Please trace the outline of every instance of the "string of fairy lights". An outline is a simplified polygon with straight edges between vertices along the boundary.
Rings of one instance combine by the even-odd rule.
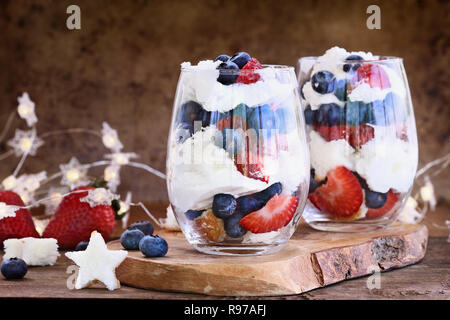
[[[78,128],[46,132],[39,137],[37,133],[36,124],[38,120],[35,110],[35,104],[26,92],[18,98],[17,114],[25,121],[30,130],[15,129],[14,137],[6,142],[11,149],[0,155],[0,161],[14,155],[20,160],[13,173],[2,180],[0,189],[9,190],[19,194],[26,206],[15,206],[0,202],[0,220],[6,217],[14,217],[16,210],[23,208],[29,209],[43,204],[47,215],[53,214],[63,197],[78,191],[69,191],[80,186],[88,185],[91,181],[88,175],[88,169],[105,166],[103,177],[107,184],[107,188],[98,188],[88,194],[84,199],[92,206],[109,203],[114,199],[120,200],[120,196],[114,194],[121,183],[120,176],[120,171],[123,166],[127,166],[142,169],[165,180],[165,174],[144,163],[131,161],[138,158],[138,154],[131,152],[123,152],[123,146],[115,129],[111,128],[107,122],[103,122],[101,131]],[[32,174],[19,174],[27,157],[36,156],[38,150],[44,143],[44,138],[54,135],[66,134],[69,133],[88,133],[98,136],[110,153],[104,154],[104,160],[83,164],[74,156],[67,163],[59,165],[59,172],[48,175],[46,171]],[[127,224],[130,206],[140,206],[159,226],[160,223],[141,202],[132,203],[132,192],[128,190],[124,199],[120,201],[120,207],[119,215],[124,215],[123,224]],[[0,135],[0,143],[6,138],[13,119],[10,115]],[[45,220],[39,219],[34,219],[39,233],[45,228]],[[57,179],[61,179],[58,187],[51,186],[45,190],[44,186]]]
[[[26,123],[30,130],[16,129],[13,137],[6,142],[10,149],[0,155],[0,162],[14,155],[20,160],[12,174],[2,180],[0,189],[15,191],[23,200],[25,206],[15,206],[0,202],[0,220],[7,217],[14,217],[16,210],[23,208],[32,208],[43,204],[47,215],[53,214],[63,197],[76,191],[69,191],[77,187],[91,183],[88,174],[88,169],[105,166],[103,179],[107,182],[108,189],[102,188],[97,191],[89,193],[85,200],[92,206],[104,203],[109,203],[113,199],[121,199],[115,193],[121,182],[120,175],[121,167],[126,166],[142,169],[165,180],[165,174],[146,164],[133,161],[138,158],[138,154],[131,152],[122,152],[124,147],[119,138],[117,131],[104,121],[100,131],[79,128],[51,131],[38,136],[36,126],[38,120],[35,110],[35,104],[30,98],[27,92],[18,97],[18,109],[10,114],[5,125],[0,133],[0,144],[7,136],[12,122],[17,113]],[[70,133],[88,133],[99,137],[110,152],[104,155],[104,159],[83,165],[74,155],[68,163],[59,165],[59,172],[49,175],[44,171],[33,174],[19,174],[27,157],[36,155],[39,148],[45,143],[44,139],[53,135],[66,134]],[[417,192],[408,198],[404,209],[398,219],[403,222],[418,223],[422,221],[429,209],[434,210],[436,205],[436,199],[431,177],[435,176],[447,168],[450,162],[450,154],[427,163],[424,167],[417,171],[415,182],[419,187]],[[154,217],[142,202],[132,203],[132,191],[127,191],[124,200],[120,200],[121,209],[118,214],[124,214],[123,223],[126,227],[131,206],[139,206],[161,227],[161,222]],[[46,220],[35,220],[36,229],[40,232],[45,228]],[[43,191],[42,187],[57,179],[60,179],[60,186],[56,187],[52,186]],[[446,220],[446,228],[450,229],[450,220]],[[433,173],[429,173],[432,168],[436,169]]]

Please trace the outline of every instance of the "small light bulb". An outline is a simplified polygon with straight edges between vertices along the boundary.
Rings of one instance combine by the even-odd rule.
[[[26,152],[30,150],[32,146],[32,140],[28,138],[24,138],[20,143],[20,149],[24,152]]]
[[[121,214],[122,214],[128,211],[129,210],[129,206],[126,202],[122,201],[118,202],[120,203],[120,209],[118,213]]]
[[[417,201],[412,197],[410,197],[407,199],[406,206],[409,209],[415,209],[417,206]]]
[[[67,179],[71,182],[77,181],[80,177],[80,172],[76,169],[70,169],[66,174]]]
[[[12,189],[16,184],[17,181],[16,178],[12,175],[3,180],[2,184],[5,189],[8,190]]]
[[[420,189],[420,193],[423,200],[427,202],[429,202],[433,197],[434,191],[433,193],[433,189],[430,185],[426,185]]]
[[[18,108],[18,112],[21,117],[26,117],[31,111],[31,107],[29,105],[25,104],[21,104]]]
[[[117,168],[111,166],[107,166],[109,167],[106,167],[104,173],[104,177],[105,181],[110,181],[117,177]]]
[[[111,148],[115,145],[116,141],[116,139],[111,135],[105,135],[103,138],[103,143],[104,143],[106,147]]]

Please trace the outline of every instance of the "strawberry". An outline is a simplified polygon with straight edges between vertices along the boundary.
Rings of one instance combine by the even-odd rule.
[[[253,71],[257,69],[262,69],[262,66],[258,60],[254,58],[253,58],[247,62],[241,70],[236,82],[239,83],[249,84],[254,83],[260,80],[260,75],[257,73]]]
[[[328,172],[327,177],[327,182],[319,187],[312,193],[308,197],[316,207],[323,212],[329,213],[341,218],[347,218],[357,213],[363,201],[363,195],[362,188],[356,176],[350,171],[342,166],[340,166]]]
[[[252,212],[240,220],[240,224],[246,229],[254,233],[263,233],[277,230],[287,225],[291,220],[297,209],[299,201],[298,197],[275,194],[262,209]]]
[[[35,228],[29,209],[20,209],[15,212],[16,216],[14,217],[7,217],[0,220],[0,247],[3,247],[3,241],[10,238],[40,237],[38,233]],[[19,195],[14,192],[6,190],[2,190],[0,193],[0,202],[4,202],[8,205],[21,206],[26,206],[22,200]]]
[[[391,210],[399,200],[399,194],[397,193],[392,192],[392,190],[390,190],[387,195],[387,198],[385,203],[381,208],[375,209],[369,208],[366,214],[367,219],[368,218],[378,218],[383,216]]]
[[[358,83],[365,83],[369,84],[371,88],[378,88],[383,89],[391,87],[388,74],[386,72],[380,65],[374,64],[362,64],[357,70],[351,81],[351,86],[352,88],[356,87]]]
[[[246,122],[244,118],[240,116],[236,115],[231,115],[221,118],[216,124],[216,126],[218,130],[229,129],[241,129],[246,130]]]
[[[374,127],[364,124],[357,126],[342,125],[338,126],[324,126],[319,124],[315,124],[314,127],[317,132],[327,141],[343,139],[347,140],[351,146],[355,148],[359,147],[363,145],[374,138]]]
[[[116,224],[115,217],[115,211],[111,205],[99,205],[92,208],[88,203],[79,200],[87,195],[89,190],[94,189],[94,187],[80,187],[73,190],[86,190],[86,192],[73,193],[64,197],[51,220],[43,233],[44,238],[56,238],[61,249],[74,249],[78,243],[82,241],[88,241],[92,232],[97,231],[102,235],[105,240],[109,239],[112,234]]]
[[[242,155],[237,155],[235,159],[236,168],[240,172],[245,176],[250,178],[260,180],[264,182],[268,183],[270,177],[263,175],[264,167],[263,162],[260,157],[253,155],[252,156],[248,151],[245,155],[245,159],[242,159]]]

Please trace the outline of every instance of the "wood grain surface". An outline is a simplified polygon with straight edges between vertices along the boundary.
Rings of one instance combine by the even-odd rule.
[[[146,258],[138,251],[130,251],[128,257],[117,269],[117,276],[123,284],[141,288],[198,293],[222,296],[274,296],[298,294],[349,279],[360,277],[372,273],[376,267],[383,271],[416,263],[424,257],[426,251],[428,236],[427,228],[422,225],[396,224],[383,230],[359,234],[352,234],[321,232],[306,228],[302,232],[296,233],[281,251],[272,255],[235,257],[206,255],[195,251],[187,242],[181,233],[160,233],[169,243],[169,252],[164,258]],[[122,249],[119,241],[108,243],[111,249]]]

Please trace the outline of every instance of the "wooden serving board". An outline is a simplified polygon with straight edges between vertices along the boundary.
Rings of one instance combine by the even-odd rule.
[[[166,239],[169,245],[168,255],[161,258],[146,258],[138,251],[129,251],[128,256],[115,272],[122,284],[142,288],[159,290],[198,293],[223,296],[273,296],[297,294],[345,280],[371,274],[376,266],[383,271],[416,263],[424,257],[427,245],[428,231],[424,225],[402,224],[398,223],[382,230],[358,234],[352,233],[337,233],[316,231],[307,227],[300,228],[280,252],[270,255],[237,257],[208,255],[200,253],[191,247],[180,232],[156,232]],[[118,240],[108,243],[109,249],[123,249]]]

